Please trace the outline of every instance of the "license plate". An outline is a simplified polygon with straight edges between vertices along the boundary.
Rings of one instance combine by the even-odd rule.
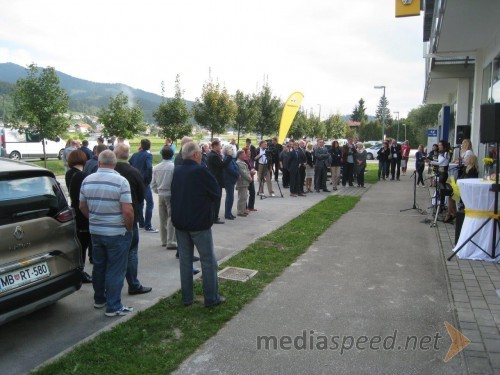
[[[40,263],[3,274],[0,275],[0,292],[4,292],[36,281],[50,276],[50,271],[48,266],[46,262]]]

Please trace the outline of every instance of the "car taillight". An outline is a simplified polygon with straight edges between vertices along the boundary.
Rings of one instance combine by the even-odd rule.
[[[0,147],[4,148],[5,146],[5,133],[2,133],[0,137]]]
[[[72,220],[73,218],[74,217],[72,208],[68,208],[58,213],[55,217],[55,219],[62,223],[67,222]]]

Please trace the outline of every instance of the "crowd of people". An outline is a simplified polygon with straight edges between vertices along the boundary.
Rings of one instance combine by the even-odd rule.
[[[130,148],[121,139],[106,146],[102,139],[91,152],[87,143],[70,142],[64,158],[67,169],[66,182],[76,216],[77,231],[82,250],[82,266],[87,254],[93,265],[92,277],[82,270],[83,281],[94,284],[94,308],[106,308],[106,316],[121,316],[133,310],[121,303],[120,292],[126,280],[129,295],[148,293],[153,288],[144,286],[138,280],[138,249],[141,229],[146,232],[159,234],[160,245],[169,250],[177,250],[176,256],[180,261],[180,274],[183,305],[193,304],[193,275],[200,271],[193,267],[193,262],[200,260],[203,271],[204,306],[213,306],[223,302],[224,298],[218,294],[217,277],[217,262],[214,255],[211,228],[213,224],[224,224],[239,217],[244,218],[256,211],[255,197],[261,195],[275,196],[272,179],[277,181],[281,173],[283,187],[289,189],[291,198],[317,192],[330,192],[327,182],[327,171],[331,172],[330,188],[336,190],[339,185],[365,187],[364,178],[367,156],[363,144],[350,139],[342,146],[335,140],[328,149],[323,139],[317,139],[315,144],[301,140],[291,140],[281,147],[275,137],[269,143],[262,139],[256,148],[250,139],[246,140],[245,146],[240,149],[234,140],[223,147],[218,139],[198,146],[190,137],[183,137],[179,152],[175,154],[175,146],[168,137],[160,151],[162,161],[154,167],[150,140],[142,139],[138,151],[130,155]],[[390,147],[387,142],[379,153],[379,176],[388,177],[390,167],[392,179],[399,179],[401,166],[406,173],[407,160],[404,148],[393,142]],[[158,194],[159,230],[151,226],[154,204],[153,193]],[[225,217],[219,216],[224,188],[225,199],[222,211]],[[199,257],[194,255],[194,246],[198,249]]]

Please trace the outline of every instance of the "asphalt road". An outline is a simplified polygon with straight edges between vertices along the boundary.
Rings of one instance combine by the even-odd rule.
[[[23,374],[29,371],[85,339],[115,324],[125,318],[107,318],[102,311],[93,309],[93,292],[91,284],[84,284],[80,291],[59,301],[53,305],[0,327],[0,375]],[[249,244],[295,217],[305,209],[326,197],[326,193],[312,194],[305,198],[290,198],[287,191],[283,191],[285,199],[279,197],[260,200],[257,196],[256,205],[258,211],[245,218],[240,217],[223,225],[215,225],[213,229],[216,257],[221,259],[242,250]],[[124,304],[134,307],[136,311],[145,309],[155,303],[158,299],[169,295],[180,288],[178,261],[175,257],[175,251],[167,250],[161,246],[159,234],[146,233],[141,230],[139,253],[139,278],[143,285],[153,287],[153,291],[148,294],[136,296],[128,296],[126,283],[122,295]],[[156,207],[153,216],[153,226],[158,224],[158,213]],[[91,265],[87,263],[85,269],[91,274]],[[275,187],[275,191],[279,196],[279,191]]]

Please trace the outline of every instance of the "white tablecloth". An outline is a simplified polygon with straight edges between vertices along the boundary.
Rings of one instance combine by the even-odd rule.
[[[489,182],[485,182],[481,179],[462,179],[457,182],[460,189],[461,197],[466,209],[473,210],[489,211],[493,212],[494,208],[494,192],[490,191],[492,184]],[[481,219],[469,217],[466,213],[459,239],[453,251],[461,246],[487,219]],[[472,238],[474,242],[490,254],[492,253],[493,223],[492,219],[485,227]],[[457,253],[458,258],[465,259],[495,261],[470,241]],[[497,242],[500,237],[500,232],[496,225],[497,235]],[[500,249],[495,249],[498,255]]]

